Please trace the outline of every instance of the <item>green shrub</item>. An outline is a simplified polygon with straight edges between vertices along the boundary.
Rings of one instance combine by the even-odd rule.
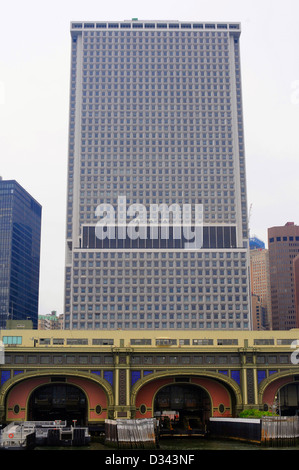
[[[276,416],[276,414],[270,411],[264,411],[256,409],[246,409],[248,410],[243,410],[239,415],[240,418],[259,418],[263,416]]]

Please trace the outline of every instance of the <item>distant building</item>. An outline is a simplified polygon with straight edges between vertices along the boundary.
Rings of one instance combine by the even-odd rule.
[[[42,209],[39,203],[14,180],[0,180],[0,305],[0,328],[5,329],[7,320],[31,320],[34,328],[37,328],[39,289],[40,255],[41,217]]]
[[[295,304],[296,312],[297,328],[299,328],[299,255],[297,255],[294,259],[293,263],[294,271],[294,286]]]
[[[269,329],[264,326],[267,324],[267,311],[261,299],[258,295],[252,293],[251,296],[252,314],[252,318],[253,330],[262,330]]]
[[[271,329],[272,322],[271,305],[271,292],[270,283],[269,260],[269,254],[268,249],[250,249],[250,266],[251,288],[252,311],[253,323],[253,329]],[[259,319],[255,318],[258,313]]]
[[[268,239],[269,257],[270,275],[272,314],[272,328],[276,330],[286,330],[297,327],[298,322],[296,316],[295,294],[294,271],[294,260],[299,253],[299,227],[292,222],[288,222],[285,226],[273,227],[268,229]]]
[[[249,241],[250,249],[265,249],[265,243],[256,237],[251,237]]]
[[[63,321],[62,316],[57,316],[57,311],[53,311],[49,314],[43,315],[39,315],[38,318],[38,329],[45,330],[49,330],[49,329],[53,330],[62,329],[63,327]]]

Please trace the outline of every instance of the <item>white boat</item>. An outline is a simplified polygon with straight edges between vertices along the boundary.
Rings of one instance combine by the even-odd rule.
[[[34,421],[30,422],[12,422],[0,432],[0,450],[24,450],[36,447],[37,446],[84,446],[90,444],[90,435],[87,427],[73,426],[67,426],[66,422],[58,421]]]
[[[31,423],[22,423],[12,422],[1,431],[0,442],[0,450],[26,450],[34,447],[35,443],[35,426]]]

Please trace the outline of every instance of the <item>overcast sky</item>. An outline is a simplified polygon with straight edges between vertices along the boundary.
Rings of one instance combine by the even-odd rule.
[[[70,21],[122,20],[136,18],[148,20],[225,21],[242,23],[241,55],[247,179],[248,211],[251,205],[250,229],[252,234],[267,242],[267,228],[293,221],[299,225],[298,207],[299,167],[299,0],[186,0],[182,1],[168,0],[134,1],[54,0],[50,2],[38,0],[16,0],[12,2],[1,0],[0,55],[0,175],[5,179],[16,179],[43,207],[40,290],[40,314],[46,314],[53,310],[63,314],[66,191],[70,54]]]

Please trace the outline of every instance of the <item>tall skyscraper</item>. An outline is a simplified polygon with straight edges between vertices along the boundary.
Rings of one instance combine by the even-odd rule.
[[[269,266],[270,270],[271,299],[272,307],[272,328],[275,330],[286,330],[297,327],[295,295],[294,272],[294,260],[299,253],[299,227],[292,222],[288,222],[283,226],[272,227],[268,229]]]
[[[37,329],[38,315],[39,283],[40,257],[41,215],[42,210],[40,204],[14,180],[0,180],[0,264],[1,268],[0,275],[0,328],[5,329],[7,320],[32,320],[33,327]]]
[[[244,151],[239,40],[240,23],[215,23],[133,20],[120,22],[72,22],[71,27],[71,72],[66,247],[65,298],[65,329],[71,329],[143,329],[251,329],[246,186]]]

